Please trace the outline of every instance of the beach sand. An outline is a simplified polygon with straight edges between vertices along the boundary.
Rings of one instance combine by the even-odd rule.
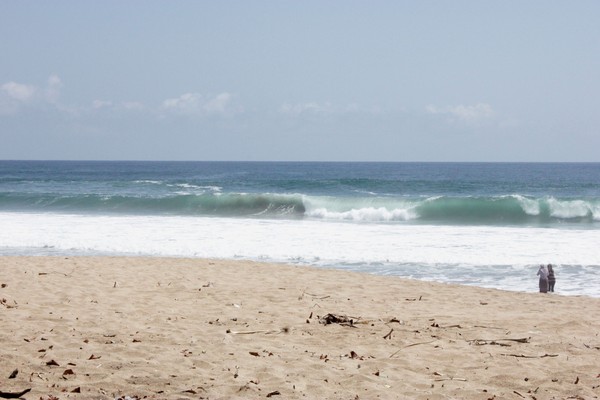
[[[600,397],[600,299],[494,290],[314,268],[239,261],[162,258],[79,257],[0,257],[0,392],[18,392],[30,388],[24,399],[113,399],[121,397],[157,399],[233,399],[237,398],[310,399],[591,399]],[[330,324],[321,323],[329,313]]]

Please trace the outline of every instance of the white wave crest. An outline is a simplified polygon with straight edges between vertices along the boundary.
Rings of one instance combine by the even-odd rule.
[[[595,204],[590,207],[591,209],[592,217],[594,221],[600,221],[600,204]]]
[[[346,211],[331,211],[325,208],[319,208],[307,212],[307,216],[315,218],[330,220],[344,220],[351,221],[374,222],[401,221],[406,221],[418,218],[418,214],[412,209],[399,209],[389,210],[383,207],[376,208],[372,207],[366,207],[368,208],[354,209]]]
[[[222,187],[216,186],[206,186],[196,185],[185,183],[181,183],[183,184],[175,184],[167,185],[173,187],[178,187],[186,189],[197,189],[205,191],[206,190],[214,192],[220,192],[222,191]]]
[[[540,215],[540,206],[539,201],[534,199],[530,199],[520,195],[512,195],[510,196],[518,201],[521,207],[526,214],[532,216],[536,216]]]
[[[549,198],[547,201],[549,207],[550,215],[553,217],[566,219],[571,218],[585,217],[589,216],[593,214],[590,204],[582,200],[560,201],[554,198]]]

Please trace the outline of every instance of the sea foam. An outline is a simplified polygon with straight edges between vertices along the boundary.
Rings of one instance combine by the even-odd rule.
[[[0,244],[0,254],[105,254],[219,258],[230,259],[237,258],[341,268],[365,272],[476,285],[511,290],[535,291],[536,285],[536,268],[539,263],[557,263],[558,289],[561,293],[600,296],[600,269],[597,246],[600,241],[600,231],[588,229],[560,229],[521,227],[451,226],[356,223],[316,220],[297,220],[171,216],[137,216],[16,213],[4,212],[0,214]]]

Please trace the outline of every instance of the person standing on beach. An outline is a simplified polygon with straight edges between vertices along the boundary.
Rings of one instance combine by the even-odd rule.
[[[554,288],[556,280],[552,264],[548,264],[547,268],[548,272],[548,291],[550,292],[554,292]]]
[[[544,265],[540,265],[537,275],[539,275],[539,289],[540,293],[547,293],[548,291],[548,272],[545,266]]]

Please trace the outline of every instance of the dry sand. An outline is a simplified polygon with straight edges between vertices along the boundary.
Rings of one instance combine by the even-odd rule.
[[[24,399],[112,399],[116,398],[189,399],[271,398],[276,399],[564,399],[591,399],[600,397],[600,299],[533,293],[521,293],[425,282],[330,270],[235,261],[146,258],[0,257],[0,392],[17,392],[31,388]],[[349,322],[319,323],[329,313]]]

